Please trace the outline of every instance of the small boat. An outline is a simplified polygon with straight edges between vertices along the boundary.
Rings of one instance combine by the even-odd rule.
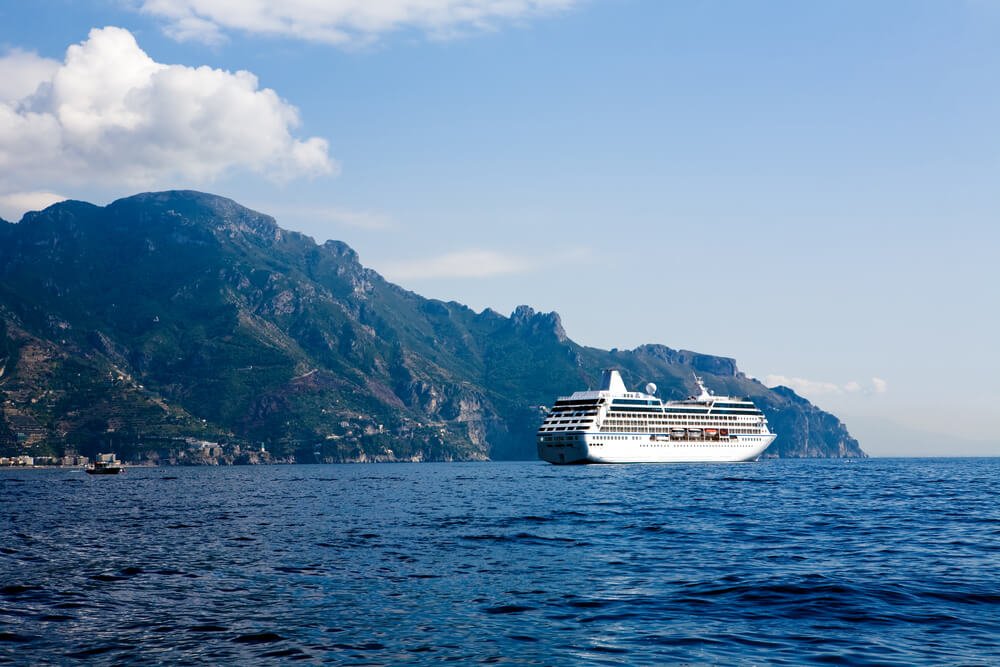
[[[718,434],[718,430],[714,428],[707,428],[703,430],[706,437],[715,438]]]
[[[121,473],[125,470],[118,461],[96,461],[95,463],[85,468],[85,473],[93,475],[112,475]]]

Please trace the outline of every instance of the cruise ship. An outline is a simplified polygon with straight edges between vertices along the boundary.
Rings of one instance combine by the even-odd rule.
[[[571,396],[558,399],[537,432],[538,455],[541,459],[556,464],[686,462],[736,462],[756,460],[775,439],[762,412],[749,400],[711,394],[696,375],[701,395],[684,400],[663,402],[655,396],[656,386],[650,382],[643,392],[629,392],[617,370],[604,370],[601,389],[575,392]]]

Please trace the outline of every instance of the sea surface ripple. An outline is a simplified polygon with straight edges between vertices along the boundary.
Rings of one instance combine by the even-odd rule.
[[[21,664],[314,663],[381,665],[452,662],[557,665],[594,664],[820,664],[879,665],[1000,664],[1000,459],[876,459],[860,461],[773,461],[734,465],[650,465],[558,467],[537,463],[408,464],[193,468],[134,468],[119,477],[90,477],[77,470],[0,470],[0,662]]]

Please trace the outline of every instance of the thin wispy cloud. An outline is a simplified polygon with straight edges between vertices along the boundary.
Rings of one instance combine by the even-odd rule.
[[[888,392],[888,383],[883,379],[876,377],[871,378],[870,382],[865,384],[854,380],[841,384],[773,374],[766,376],[763,380],[763,384],[769,387],[785,386],[792,389],[798,394],[808,397],[813,397],[850,394],[882,394]]]
[[[581,0],[294,0],[282,2],[267,0],[243,0],[237,3],[230,0],[141,0],[140,9],[165,21],[165,33],[178,40],[194,40],[216,44],[230,31],[286,37],[346,46],[371,43],[388,33],[409,29],[422,32],[433,38],[445,38],[473,31],[493,30],[503,25],[569,9]]]
[[[50,192],[40,192],[31,191],[0,194],[0,218],[10,221],[15,222],[26,212],[42,210],[55,203],[66,200],[66,196]]]
[[[477,279],[508,275],[532,273],[546,267],[582,261],[591,256],[588,248],[575,248],[565,252],[544,257],[531,257],[516,253],[507,253],[490,250],[470,249],[451,252],[436,256],[416,259],[400,260],[381,263],[378,267],[381,273],[391,280]]]
[[[390,262],[380,267],[381,272],[391,280],[437,279],[447,278],[485,278],[508,274],[522,273],[531,269],[530,263],[519,257],[488,250],[471,249],[448,253],[434,257]]]
[[[320,237],[329,238],[323,235],[338,234],[333,228],[359,230],[369,232],[380,232],[399,228],[397,221],[387,213],[372,209],[359,209],[340,206],[304,205],[262,202],[255,202],[254,206],[259,210],[266,211],[281,221],[294,225],[305,226],[317,232]]]
[[[260,87],[256,76],[249,72],[165,64],[154,61],[140,48],[130,31],[115,27],[91,30],[87,41],[69,47],[62,63],[19,51],[8,52],[0,61],[0,192],[35,190],[44,182],[48,187],[99,183],[136,186],[171,185],[179,181],[203,185],[232,170],[246,170],[277,181],[336,172],[338,166],[329,155],[327,140],[318,137],[298,138],[292,133],[299,123],[298,111],[273,90]]]
[[[300,211],[300,213],[312,216],[319,220],[341,226],[370,231],[374,231],[390,229],[395,226],[394,220],[387,214],[372,210],[358,210],[336,207],[323,207]]]

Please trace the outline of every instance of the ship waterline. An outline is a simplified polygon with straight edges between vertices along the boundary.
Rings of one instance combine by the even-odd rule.
[[[655,385],[647,385],[646,392],[628,392],[617,370],[609,369],[604,372],[601,389],[578,392],[558,399],[537,432],[538,457],[553,464],[702,462],[736,462],[756,460],[777,437],[769,429],[763,413],[748,399],[711,395],[698,378],[701,395],[686,400],[663,402],[655,396]]]

